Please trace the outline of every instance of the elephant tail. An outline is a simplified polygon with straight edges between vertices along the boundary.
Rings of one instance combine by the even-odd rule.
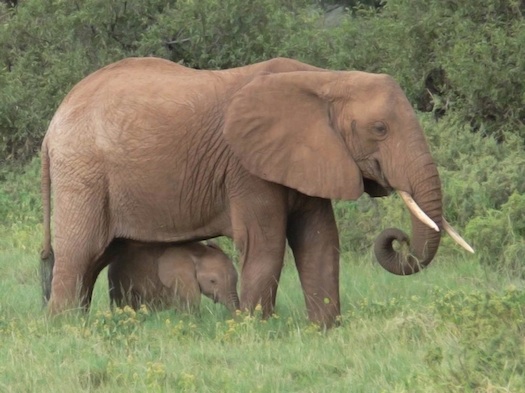
[[[51,217],[51,184],[49,158],[48,150],[46,140],[44,139],[41,152],[41,188],[43,208],[43,218],[44,238],[43,247],[40,254],[41,264],[41,268],[40,270],[44,304],[46,304],[50,297],[51,291],[52,274],[54,263],[54,257],[51,242]]]

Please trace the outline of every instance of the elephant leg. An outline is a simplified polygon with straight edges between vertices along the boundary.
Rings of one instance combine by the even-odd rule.
[[[82,249],[70,250],[72,249],[60,250],[59,248],[55,254],[55,265],[53,271],[52,290],[48,307],[51,314],[57,314],[79,306],[87,310],[89,308],[96,278],[101,269],[93,269],[91,265],[96,258],[97,253],[87,249],[89,247],[82,247]]]
[[[332,326],[340,314],[339,283],[339,244],[337,228],[330,200],[317,198],[307,198],[304,208],[288,217],[287,237],[292,250],[303,290],[309,319],[313,322],[326,327]]]
[[[286,216],[285,214],[284,201],[268,198],[269,204],[247,207],[238,211],[232,208],[232,221],[234,242],[241,255],[241,275],[240,306],[241,310],[253,311],[257,305],[261,305],[263,318],[269,317],[274,311],[278,285],[283,265],[284,254],[286,245]]]
[[[265,247],[261,248],[257,245],[241,240],[245,247],[242,256],[242,262],[240,300],[240,306],[241,310],[253,311],[259,304],[262,308],[262,314],[264,318],[270,317],[274,311],[278,286],[283,264],[285,245],[284,230],[281,245],[276,245],[270,249]],[[249,232],[245,239],[249,239],[251,234]]]
[[[53,270],[53,274],[51,295],[48,306],[50,314],[57,314],[79,306],[87,309],[90,303],[95,281],[102,267],[101,262],[101,257],[109,242],[107,221],[103,206],[93,206],[93,196],[77,193],[74,197],[62,198],[59,194],[56,199],[56,205],[61,207],[55,211],[55,262]]]
[[[101,272],[108,264],[106,259],[100,257],[95,260],[95,263],[92,268],[88,270],[85,276],[82,284],[83,292],[81,296],[81,304],[84,309],[89,309],[91,303],[93,292],[95,285],[97,279]]]

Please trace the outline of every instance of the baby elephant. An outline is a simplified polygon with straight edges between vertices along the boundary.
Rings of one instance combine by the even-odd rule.
[[[142,303],[154,308],[174,307],[180,310],[196,311],[199,307],[201,294],[223,304],[232,312],[239,308],[239,300],[236,287],[238,277],[237,272],[232,262],[218,246],[209,242],[207,244],[196,242],[179,245],[150,244],[119,240],[111,244],[107,253],[109,260],[108,276],[110,300],[118,306],[130,305],[137,310]]]

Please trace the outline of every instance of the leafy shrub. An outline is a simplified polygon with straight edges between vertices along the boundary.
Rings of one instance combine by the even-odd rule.
[[[146,2],[128,2],[92,0],[84,2],[76,2],[27,0],[7,12],[0,21],[0,84],[2,88],[0,99],[0,160],[24,160],[35,154],[55,109],[73,85],[89,73],[113,61],[133,54],[137,42],[146,28],[168,2],[159,0],[150,0]]]
[[[22,168],[13,169],[10,171],[0,172],[0,216],[5,220],[2,224],[15,223],[26,225],[33,225],[41,222],[42,218],[40,187],[40,160],[36,158],[27,165]]]
[[[525,111],[523,91],[525,87],[525,32],[523,28],[525,5],[518,1],[487,0],[479,1],[470,0],[461,2],[436,0],[420,2],[410,0],[386,1],[379,12],[374,9],[364,9],[355,16],[349,13],[346,20],[333,32],[331,46],[334,50],[330,56],[329,63],[331,67],[344,69],[355,68],[376,72],[384,72],[394,75],[406,91],[409,98],[421,110],[434,112],[440,115],[443,111],[454,110],[462,114],[462,119],[484,134],[491,134],[501,137],[501,127],[514,126],[521,137],[525,139]]]
[[[451,116],[437,123],[423,117],[423,125],[426,130],[432,153],[439,166],[445,192],[445,204],[450,210],[447,215],[463,225],[475,215],[480,215],[490,208],[500,209],[513,192],[525,193],[525,184],[522,180],[525,176],[525,156],[523,156],[524,142],[508,130],[504,130],[507,139],[507,143],[500,143],[494,138],[468,133],[468,127],[456,116]]]
[[[0,160],[25,160],[35,153],[55,109],[73,85],[89,73],[109,63],[128,56],[162,56],[198,68],[227,68],[255,62],[282,55],[308,60],[316,56],[310,43],[316,36],[319,26],[319,9],[306,0],[283,1],[267,0],[256,2],[220,1],[216,0],[196,1],[151,0],[143,2],[131,2],[93,0],[77,2],[27,0],[10,10],[0,10],[2,28],[0,32],[0,83],[3,87],[0,102]]]
[[[224,69],[249,64],[282,55],[304,58],[302,49],[306,49],[307,39],[313,34],[312,30],[318,30],[319,10],[310,6],[310,2],[305,0],[287,1],[265,0],[254,2],[241,2],[233,0],[218,1],[212,0],[198,2],[190,0],[178,1],[160,16],[157,23],[151,26],[145,33],[142,40],[140,50],[142,54],[152,53],[197,68]],[[300,37],[301,48],[294,48],[295,45],[286,45],[289,40],[297,44],[295,37]]]
[[[525,255],[525,194],[514,193],[503,206],[501,210],[490,209],[486,215],[473,218],[467,226],[466,231],[467,236],[472,239],[480,255],[480,261],[492,267],[514,271],[518,271],[525,275],[525,265],[523,262],[523,255]]]
[[[499,386],[512,391],[522,391],[525,387],[522,376],[525,371],[525,351],[522,334],[525,324],[525,292],[512,287],[502,293],[484,293],[480,292],[466,293],[459,291],[444,293],[440,290],[436,291],[436,300],[433,305],[441,320],[441,328],[451,331],[458,344],[445,352],[439,346],[426,357],[434,380],[449,391],[487,391],[488,386]]]
[[[438,164],[443,184],[445,216],[459,229],[465,229],[464,235],[473,245],[481,262],[491,267],[508,268],[522,273],[525,265],[521,256],[524,249],[524,231],[525,221],[523,200],[525,196],[525,157],[523,153],[525,147],[522,139],[509,131],[503,130],[507,142],[499,144],[495,137],[485,137],[467,132],[468,125],[463,125],[457,116],[449,116],[437,123],[425,118],[424,122],[432,152]]]
[[[77,2],[27,0],[12,8],[0,3],[0,84],[2,88],[0,99],[0,160],[26,160],[38,150],[41,138],[58,103],[75,83],[90,72],[123,57],[156,55],[199,68],[222,68],[238,66],[278,56],[288,56],[319,66],[341,69],[360,69],[375,72],[386,72],[394,75],[418,108],[440,114],[444,111],[456,110],[477,131],[503,138],[502,128],[514,127],[513,132],[525,138],[524,111],[525,32],[522,28],[524,5],[517,1],[488,0],[459,2],[434,0],[425,2],[407,0],[391,1],[380,4],[376,1],[345,1],[353,12],[343,13],[335,27],[328,27],[321,5],[327,5],[330,1],[290,0],[268,0],[249,2],[208,0],[200,1],[149,0],[142,2],[129,2],[93,0]]]

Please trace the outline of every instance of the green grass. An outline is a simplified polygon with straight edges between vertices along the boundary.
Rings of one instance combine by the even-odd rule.
[[[243,314],[233,321],[224,307],[203,299],[200,315],[178,314],[172,311],[154,313],[126,310],[110,311],[107,296],[107,282],[103,274],[97,285],[90,314],[50,319],[42,309],[38,273],[38,245],[40,241],[40,227],[0,232],[0,392],[40,391],[67,392],[75,391],[120,392],[136,391],[221,392],[406,392],[525,391],[523,379],[525,360],[525,293],[523,281],[481,268],[475,256],[438,257],[429,269],[411,277],[396,277],[382,270],[369,254],[356,258],[349,254],[343,255],[341,269],[342,325],[325,333],[308,322],[297,274],[291,262],[286,264],[279,290],[276,315],[265,322],[256,313],[252,316]],[[27,248],[20,247],[25,241],[35,246]]]

